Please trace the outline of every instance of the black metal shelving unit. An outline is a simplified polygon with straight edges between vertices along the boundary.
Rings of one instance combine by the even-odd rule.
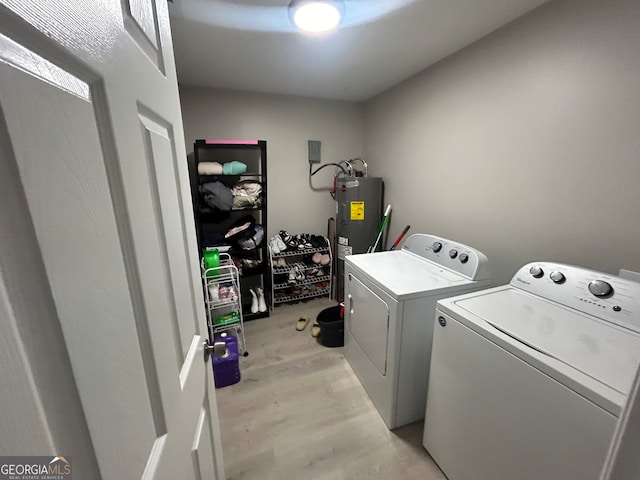
[[[259,246],[252,250],[243,250],[236,247],[228,251],[234,260],[248,259],[259,262],[259,266],[245,267],[239,266],[243,304],[242,308],[245,321],[268,317],[270,311],[251,313],[251,296],[250,289],[260,288],[264,293],[266,305],[271,305],[271,275],[268,267],[267,208],[267,143],[263,140],[222,141],[196,140],[194,144],[194,154],[189,157],[189,165],[195,221],[200,256],[205,248],[218,246],[220,239],[233,223],[246,215],[253,216],[257,224],[261,225],[265,234]],[[229,212],[220,212],[203,203],[199,193],[199,186],[207,182],[220,182],[230,188],[244,180],[254,180],[262,184],[261,202],[259,207],[233,209]],[[241,174],[225,175],[199,175],[198,164],[202,162],[216,162],[223,164],[236,160],[247,165],[247,171]]]

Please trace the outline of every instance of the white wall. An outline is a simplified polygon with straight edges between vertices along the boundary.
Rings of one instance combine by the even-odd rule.
[[[506,283],[520,266],[534,260],[558,261],[615,273],[622,267],[640,271],[640,3],[636,0],[578,0],[551,2],[366,103],[365,113],[365,152],[372,175],[385,177],[386,201],[394,205],[390,237],[395,237],[405,224],[411,224],[411,232],[431,232],[475,246],[489,256],[496,284]]]
[[[235,139],[253,138],[267,141],[268,187],[268,236],[272,235],[283,229],[295,234],[304,232],[327,235],[327,219],[335,215],[335,204],[327,191],[315,191],[309,186],[307,140],[318,140],[322,142],[322,163],[335,162],[364,155],[364,130],[363,105],[358,103],[310,99],[298,97],[239,92],[181,85],[180,89],[187,153],[193,152],[194,139],[230,138]],[[331,187],[334,167],[327,167],[313,177],[313,187]]]

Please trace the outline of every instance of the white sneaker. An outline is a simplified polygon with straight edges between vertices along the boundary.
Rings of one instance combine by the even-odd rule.
[[[253,289],[249,289],[252,296],[251,313],[257,313],[259,310],[259,301],[257,297],[256,293]]]
[[[272,237],[270,240],[269,245],[273,254],[277,254],[281,253],[281,250],[278,242],[277,241],[276,237]]]
[[[267,308],[263,291],[260,287],[257,287],[256,289],[258,297],[258,310],[261,312],[266,312]]]
[[[277,233],[274,237],[277,245],[280,251],[280,252],[284,252],[287,248],[287,246],[280,235],[278,234]]]

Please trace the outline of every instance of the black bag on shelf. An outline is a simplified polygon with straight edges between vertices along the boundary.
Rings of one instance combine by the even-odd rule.
[[[239,238],[236,242],[242,250],[253,250],[257,248],[261,243],[264,237],[264,230],[261,224],[255,224],[255,231],[254,235],[247,237],[243,237]]]

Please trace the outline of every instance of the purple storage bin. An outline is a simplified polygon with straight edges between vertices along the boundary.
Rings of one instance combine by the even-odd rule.
[[[214,342],[225,342],[227,352],[225,356],[219,357],[212,355],[212,362],[215,388],[220,388],[240,382],[240,377],[238,346],[238,342],[236,337],[227,333],[214,335]]]

